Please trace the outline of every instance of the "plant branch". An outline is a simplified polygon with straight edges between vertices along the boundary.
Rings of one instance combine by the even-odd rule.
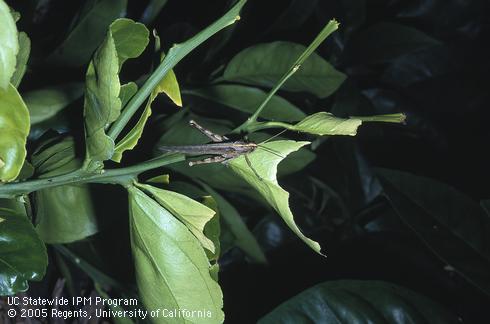
[[[29,180],[21,182],[5,184],[0,187],[0,198],[12,198],[22,194],[26,194],[43,189],[70,184],[93,183],[103,183],[120,184],[125,185],[139,174],[143,172],[170,164],[182,161],[186,158],[181,154],[170,154],[143,162],[137,165],[125,168],[113,169],[95,173],[85,173],[82,169],[66,174],[50,178],[42,179]]]
[[[274,95],[287,80],[296,72],[301,68],[301,66],[306,60],[318,47],[331,33],[338,29],[339,23],[335,20],[330,20],[326,26],[322,30],[312,42],[298,58],[295,62],[283,76],[275,86],[257,109],[253,115],[247,119],[244,123],[234,130],[233,129],[233,133],[239,133],[243,131],[251,132],[251,125],[255,124],[260,114],[270,100]]]
[[[239,20],[239,12],[247,0],[240,0],[234,7],[223,16],[205,29],[187,41],[183,43],[172,46],[163,60],[138,91],[131,99],[121,113],[121,114],[108,131],[108,135],[114,140],[118,137],[131,118],[157,85],[170,70],[189,53],[202,43],[222,29],[230,25]]]

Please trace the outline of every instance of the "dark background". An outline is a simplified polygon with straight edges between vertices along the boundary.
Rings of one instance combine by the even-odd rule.
[[[239,250],[233,249],[223,256],[220,280],[225,298],[225,312],[228,323],[253,322],[282,302],[311,286],[324,281],[342,279],[384,280],[412,289],[442,304],[462,318],[465,323],[488,323],[489,297],[454,272],[444,270],[445,263],[439,260],[400,219],[383,195],[372,168],[379,167],[405,171],[441,181],[463,192],[477,202],[490,197],[489,188],[488,122],[490,53],[486,45],[490,36],[488,1],[434,0],[344,0],[319,1],[249,0],[242,13],[241,20],[226,45],[210,59],[203,60],[217,39],[212,39],[177,66],[176,73],[183,88],[207,84],[209,73],[241,50],[257,43],[284,40],[307,45],[332,17],[341,22],[339,30],[316,51],[349,77],[336,94],[323,100],[298,95],[284,94],[290,101],[307,104],[299,106],[307,113],[323,110],[331,111],[340,116],[403,112],[407,115],[406,125],[367,124],[354,138],[337,137],[326,140],[318,150],[318,159],[306,168],[306,174],[319,180],[336,193],[320,211],[321,198],[315,198],[304,172],[282,179],[286,189],[292,193],[292,206],[298,222],[307,234],[320,242],[328,258],[323,258],[309,249],[286,228],[277,216],[261,209],[252,207],[242,198],[232,196],[267,253],[270,263],[266,266],[250,264]],[[83,80],[84,69],[58,69],[43,65],[43,57],[53,49],[63,36],[59,31],[69,24],[80,5],[80,1],[10,1],[14,7],[25,15],[21,25],[35,43],[33,47],[35,72],[23,82],[21,89],[34,89],[44,84]],[[154,22],[166,48],[191,36],[222,14],[231,3],[227,1],[184,1],[170,0]],[[391,22],[415,28],[440,41],[440,45],[412,50],[403,37],[383,48],[362,40],[364,32],[380,22]],[[138,19],[146,6],[147,1],[129,1],[128,17]],[[132,63],[131,73],[137,73],[143,63]],[[294,191],[304,192],[310,200],[295,196]],[[46,279],[57,277],[57,271],[53,268]]]

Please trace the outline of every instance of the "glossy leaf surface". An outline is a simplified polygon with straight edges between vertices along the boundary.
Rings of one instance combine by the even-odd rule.
[[[414,231],[417,235],[432,252],[454,269],[467,280],[488,294],[490,294],[490,281],[488,275],[490,268],[490,243],[488,239],[490,231],[490,220],[485,212],[478,203],[472,200],[464,194],[449,186],[434,180],[399,171],[384,169],[379,169],[377,173],[380,177],[385,193],[398,215],[409,228]]]
[[[0,182],[8,182],[14,180],[18,175],[23,165],[26,155],[26,143],[30,128],[29,119],[29,113],[24,102],[14,86],[10,84],[6,90],[0,89],[0,178]]]
[[[3,203],[0,199],[0,295],[11,295],[28,289],[28,285],[27,281],[34,280],[41,280],[45,273],[47,265],[47,254],[45,246],[39,238],[31,223],[25,215],[17,213],[10,209],[5,208]]]
[[[268,95],[265,92],[257,88],[253,87],[238,85],[218,85],[210,87],[188,91],[189,94],[201,97],[206,99],[252,115]],[[274,95],[271,99],[263,111],[261,112],[260,117],[271,120],[278,120],[290,122],[294,121],[298,121],[302,119],[306,116],[300,109],[280,96]]]
[[[261,44],[245,49],[234,57],[228,64],[223,75],[223,80],[254,85],[272,88],[276,85],[281,78],[290,68],[293,64],[305,51],[306,47],[302,45],[289,42],[278,41],[278,42]],[[319,55],[311,52],[311,56],[304,62],[296,73],[283,85],[281,89],[295,92],[302,91],[311,93],[320,98],[327,97],[337,90],[346,78],[344,74],[338,71]]]
[[[322,283],[306,290],[285,302],[257,322],[261,324],[276,323],[346,323],[389,323],[393,324],[404,323],[459,323],[458,318],[433,301],[423,296],[405,288],[390,283],[378,281],[355,281],[343,280]]]
[[[51,55],[48,62],[58,65],[64,65],[77,67],[86,64],[90,59],[96,48],[100,45],[104,38],[109,25],[116,19],[120,17],[126,12],[127,0],[102,0],[98,1],[87,1],[79,16],[74,23],[74,27],[69,33],[66,38]]]

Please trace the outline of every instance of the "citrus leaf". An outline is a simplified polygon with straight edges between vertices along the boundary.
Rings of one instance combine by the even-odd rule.
[[[8,182],[14,180],[19,174],[24,162],[26,155],[26,143],[30,128],[29,119],[29,112],[24,102],[14,86],[10,84],[6,90],[0,89],[0,178],[0,182]]]
[[[202,184],[203,188],[217,201],[221,219],[232,233],[234,237],[234,244],[244,251],[253,261],[260,263],[266,263],[267,261],[265,255],[253,234],[247,227],[237,210],[223,197],[206,184]]]
[[[269,126],[276,126],[283,127],[290,130],[313,134],[316,135],[344,135],[355,136],[359,127],[364,122],[380,122],[401,123],[405,121],[405,114],[396,114],[380,115],[364,117],[339,118],[328,112],[318,112],[305,118],[296,124],[295,125],[291,125],[284,123],[279,123],[271,122]],[[263,125],[269,125],[266,121]]]
[[[222,293],[218,283],[210,276],[210,265],[206,255],[200,243],[188,229],[168,211],[151,198],[135,187],[129,187],[130,223],[131,243],[136,271],[136,279],[140,295],[147,309],[169,309],[204,310],[209,311],[209,317],[200,318],[200,323],[220,323],[224,321]],[[193,322],[195,318],[186,317],[185,312],[183,317],[174,318],[173,323],[182,323]],[[153,318],[154,323],[168,323],[167,318]]]
[[[3,0],[0,0],[0,45],[0,90],[6,90],[9,86],[10,80],[15,71],[17,54],[19,50],[19,42],[17,28],[14,19],[8,6]]]
[[[220,256],[221,251],[220,238],[221,233],[220,218],[221,218],[217,203],[213,196],[202,196],[202,203],[209,208],[214,211],[214,215],[206,224],[203,231],[207,238],[208,238],[213,242],[214,248],[214,252],[206,251],[208,258],[212,264],[211,270],[210,271],[213,278],[218,282],[218,278],[219,266],[217,262]]]
[[[441,44],[441,42],[429,36],[423,32],[412,27],[394,23],[382,22],[374,25],[368,28],[352,39],[346,49],[346,55],[350,57],[355,57],[356,61],[370,63],[378,63],[392,60],[402,55],[416,51],[425,48]]]
[[[118,73],[119,69],[118,59],[113,37],[109,30],[103,43],[95,53],[92,61],[89,66],[86,77],[86,87],[84,111],[85,121],[86,143],[86,160],[96,162],[96,167],[100,167],[100,162],[108,159],[112,157],[114,149],[114,143],[113,139],[106,135],[105,130],[119,116],[121,107],[121,100],[119,99],[120,85]]]
[[[133,20],[125,18],[121,18],[114,21],[110,26],[111,33],[113,38],[116,49],[119,62],[119,69],[127,59],[139,57],[149,43],[149,32],[145,25],[133,21]]]
[[[182,101],[180,92],[180,88],[175,74],[171,68],[163,78],[157,85],[153,92],[154,94],[165,93],[177,106],[182,107]]]
[[[295,62],[306,50],[305,46],[290,42],[279,41],[275,42],[256,45],[248,48],[237,54],[227,65],[223,75],[222,80],[235,82],[271,88],[275,86]],[[309,92],[320,98],[324,98],[329,96],[336,91],[346,78],[344,74],[338,71],[319,55],[315,53],[311,53],[311,55],[301,66],[297,72],[288,79],[281,88],[283,90],[296,92],[301,91]]]
[[[254,151],[245,155],[240,156],[230,161],[229,164],[232,170],[246,181],[250,185],[268,202],[271,207],[277,211],[291,230],[300,238],[314,250],[319,254],[321,249],[318,243],[306,237],[299,229],[294,220],[293,215],[289,207],[289,193],[280,187],[276,178],[278,164],[289,154],[310,143],[308,142],[300,142],[285,140],[283,141],[276,141],[263,144]],[[248,158],[249,162],[245,159]]]
[[[129,82],[121,86],[119,97],[121,101],[121,107],[125,107],[133,95],[137,92],[138,88],[137,84],[133,82]]]
[[[31,125],[40,123],[56,115],[60,111],[79,98],[83,95],[83,85],[80,83],[69,83],[63,85],[30,91],[24,94],[23,93],[24,100],[29,110],[31,121]]]
[[[445,262],[464,278],[490,296],[490,281],[488,275],[490,268],[490,245],[488,239],[490,232],[490,220],[480,205],[464,194],[449,186],[434,180],[395,170],[377,169],[377,173],[381,181],[386,196],[401,219],[421,240],[435,255]]]
[[[141,184],[137,184],[138,187],[151,194],[154,199],[162,206],[187,226],[188,228],[201,243],[204,248],[214,253],[215,249],[214,243],[204,234],[204,229],[207,223],[212,219],[215,214],[215,211],[196,201],[184,195],[171,191],[160,189],[149,185]]]
[[[36,230],[42,240],[46,243],[68,243],[81,240],[96,233],[98,230],[95,212],[90,194],[89,186],[85,184],[78,185],[66,185],[43,189],[34,193],[36,204]],[[79,168],[81,164],[75,156],[75,142],[70,136],[60,141],[47,140],[32,156],[32,161],[39,178],[52,177],[68,173]]]
[[[66,38],[48,58],[48,62],[58,65],[63,65],[76,67],[81,66],[87,63],[95,50],[103,41],[109,26],[114,20],[124,15],[127,4],[127,0],[101,0],[97,1],[87,1],[80,17],[79,16],[74,27]]]
[[[3,208],[4,204],[0,199],[0,231],[1,235],[0,244],[0,295],[11,295],[28,289],[28,280],[41,280],[45,273],[48,262],[46,248],[35,231],[31,223],[25,215],[17,213],[10,209]]]
[[[217,85],[215,86],[192,90],[185,92],[191,95],[198,96],[246,113],[252,114],[268,95],[265,92],[257,88],[239,85]],[[260,117],[271,120],[280,120],[288,122],[298,121],[302,119],[306,116],[301,110],[280,96],[275,95],[271,98],[266,107],[259,116]]]
[[[391,324],[408,323],[459,323],[458,318],[440,305],[424,296],[402,287],[390,283],[378,281],[364,281],[342,280],[322,283],[306,290],[282,304],[258,321],[259,324],[278,323],[383,323]]]
[[[29,38],[25,32],[19,32],[18,36],[19,38],[19,51],[17,55],[16,61],[16,67],[14,72],[11,78],[11,82],[17,89],[25,73],[30,53],[31,47],[31,43]]]
[[[144,128],[148,119],[152,113],[151,108],[151,104],[160,93],[166,93],[177,105],[181,106],[182,104],[179,87],[173,70],[170,70],[157,85],[152,92],[141,115],[136,124],[116,145],[112,159],[113,161],[118,162],[122,161],[123,153],[128,150],[132,150],[137,144],[143,133]]]
[[[145,182],[152,183],[165,184],[169,184],[170,182],[170,176],[167,174],[163,175],[156,176],[146,180]]]

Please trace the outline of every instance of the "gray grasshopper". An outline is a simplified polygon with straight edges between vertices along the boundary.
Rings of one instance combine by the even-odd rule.
[[[246,162],[258,178],[261,178],[252,166],[247,154],[252,152],[258,148],[259,144],[248,142],[242,140],[236,141],[232,141],[226,136],[216,134],[206,129],[198,124],[194,121],[190,119],[189,125],[195,128],[210,139],[213,143],[198,145],[168,146],[159,146],[157,151],[164,152],[169,152],[182,153],[188,155],[214,155],[213,157],[209,157],[201,160],[189,162],[189,166],[201,164],[217,163],[221,163],[225,164],[231,160],[243,155],[244,155]],[[263,148],[267,151],[278,156],[282,157],[269,149]]]

